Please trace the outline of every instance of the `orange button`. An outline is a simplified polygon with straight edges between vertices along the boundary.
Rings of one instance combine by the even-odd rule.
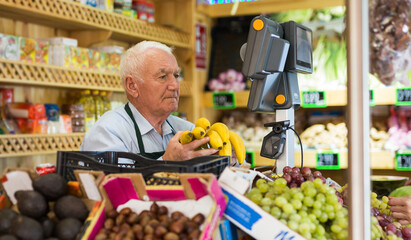
[[[278,96],[277,94],[275,101],[276,99],[277,104],[284,104],[285,100],[286,100],[284,95],[280,94]]]
[[[260,19],[256,19],[253,23],[253,28],[257,31],[261,30],[261,28],[262,30],[264,26],[264,22]]]

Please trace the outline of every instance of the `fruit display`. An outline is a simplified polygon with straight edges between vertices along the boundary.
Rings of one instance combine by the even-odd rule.
[[[198,119],[195,124],[195,128],[191,131],[187,130],[183,132],[179,139],[181,144],[187,144],[197,139],[201,139],[206,136],[210,137],[209,143],[202,146],[201,149],[208,148],[213,148],[219,150],[218,155],[224,156],[228,156],[232,157],[233,150],[237,159],[240,164],[244,163],[246,151],[244,143],[241,137],[237,134],[229,129],[226,124],[221,122],[217,122],[213,124],[210,123],[209,120],[203,117]]]
[[[200,227],[205,220],[205,216],[200,213],[192,217],[191,219],[187,217],[181,212],[177,211],[170,213],[167,207],[163,206],[158,206],[156,202],[151,205],[150,210],[144,210],[138,214],[134,212],[129,208],[124,208],[118,212],[113,209],[106,214],[107,217],[104,223],[104,227],[99,232],[95,238],[96,240],[113,239],[127,239],[148,240],[153,239],[176,240],[190,240],[199,239],[201,232]]]
[[[209,90],[214,91],[241,91],[245,90],[246,86],[245,80],[243,74],[233,69],[229,69],[225,72],[223,72],[219,74],[218,78],[214,78],[210,80],[209,79],[208,86]]]
[[[3,235],[2,240],[6,235],[13,239],[24,239],[33,240],[51,238],[56,238],[64,240],[68,240],[75,239],[82,227],[84,220],[88,217],[89,211],[81,199],[68,194],[68,185],[64,178],[59,175],[54,173],[43,175],[33,179],[32,184],[33,190],[20,190],[14,193],[17,201],[17,206],[18,212],[11,209],[0,209],[0,235]]]

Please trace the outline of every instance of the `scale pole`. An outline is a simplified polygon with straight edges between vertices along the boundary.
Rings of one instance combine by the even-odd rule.
[[[283,168],[286,166],[294,167],[295,164],[294,159],[294,144],[295,146],[294,137],[294,132],[289,130],[285,131],[286,135],[286,139],[284,147],[284,151],[276,161],[276,173],[279,174],[283,173]],[[276,113],[276,122],[278,122],[288,120],[290,121],[290,127],[294,127],[294,108],[289,108],[291,109],[281,110],[276,110],[275,115]]]

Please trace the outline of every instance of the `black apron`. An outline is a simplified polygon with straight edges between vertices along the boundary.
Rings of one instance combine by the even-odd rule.
[[[125,106],[125,110],[131,119],[133,121],[139,148],[140,152],[139,154],[145,157],[152,159],[157,159],[163,156],[165,152],[165,151],[156,152],[148,153],[145,152],[144,144],[143,143],[141,134],[138,126],[133,115],[128,102]],[[175,134],[175,131],[169,122],[166,119],[166,121],[172,129],[172,130]]]

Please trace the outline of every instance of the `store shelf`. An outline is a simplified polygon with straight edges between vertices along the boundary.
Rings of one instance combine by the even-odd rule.
[[[299,9],[316,9],[332,7],[345,5],[345,0],[331,0],[327,1],[321,0],[296,0],[292,1],[286,0],[265,0],[263,1],[242,2],[238,4],[238,7],[234,15],[239,16],[246,15],[259,15],[263,13],[273,13],[277,12],[294,10]],[[213,18],[222,17],[227,17],[234,16],[231,12],[235,3],[226,3],[224,4],[211,4],[213,5],[203,4],[197,5],[197,11],[204,13]]]
[[[395,104],[396,88],[391,87],[382,88],[374,89],[374,100],[376,105],[391,105]],[[340,90],[326,90],[327,104],[328,107],[337,106],[345,106],[347,103],[347,89],[342,89]],[[236,97],[236,106],[239,108],[243,108],[247,107],[247,104],[249,95],[249,91],[244,91],[240,92],[235,92]],[[213,107],[213,98],[212,100],[213,92],[205,92],[203,100],[205,107]]]
[[[27,134],[5,135],[0,135],[0,158],[22,156],[34,155],[39,154],[44,154],[55,153],[60,150],[65,151],[79,150],[84,133],[72,133],[68,134]]]
[[[120,79],[119,74],[104,73],[86,70],[78,70],[70,68],[59,67],[43,64],[25,63],[23,62],[0,59],[0,82],[3,83],[27,85],[31,86],[35,85],[40,86],[79,89],[90,89],[103,90],[117,92],[124,92]],[[181,96],[192,96],[192,84],[188,81],[182,81],[180,84],[180,92]]]
[[[71,1],[59,0],[0,0],[0,16],[35,23],[67,30],[78,31],[90,30],[91,32],[99,30],[108,31],[111,39],[133,43],[143,40],[153,40],[162,42],[169,45],[184,48],[191,48],[190,34],[175,30],[169,28],[124,16],[120,14],[113,13]]]

